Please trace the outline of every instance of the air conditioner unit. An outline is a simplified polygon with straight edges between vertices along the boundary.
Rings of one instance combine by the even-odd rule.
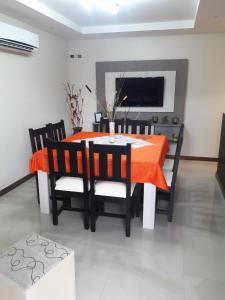
[[[23,29],[1,22],[0,23],[0,50],[8,51],[13,52],[29,55],[31,54],[39,48],[39,37],[38,35]]]

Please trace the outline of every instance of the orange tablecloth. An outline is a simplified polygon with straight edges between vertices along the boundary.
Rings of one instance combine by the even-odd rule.
[[[168,189],[163,173],[162,168],[166,155],[169,150],[169,146],[168,141],[166,137],[162,135],[159,136],[155,135],[127,135],[135,138],[139,138],[150,142],[155,145],[142,147],[140,148],[132,149],[131,160],[131,181],[138,183],[151,183],[162,189]],[[35,153],[34,153],[30,160],[29,164],[30,172],[35,172],[39,170],[46,172],[48,172],[48,160],[47,149],[45,148]],[[81,132],[68,138],[64,141],[71,141],[77,139],[83,139],[88,138],[108,135],[107,133],[87,132]]]

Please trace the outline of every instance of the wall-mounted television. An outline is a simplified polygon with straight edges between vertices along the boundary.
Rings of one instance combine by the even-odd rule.
[[[164,97],[164,84],[165,80],[164,77],[144,77],[146,78],[138,77],[137,78],[131,77],[125,78],[116,78],[116,92],[120,91],[119,101],[121,107],[163,107]],[[126,96],[128,97],[121,103],[121,100]]]

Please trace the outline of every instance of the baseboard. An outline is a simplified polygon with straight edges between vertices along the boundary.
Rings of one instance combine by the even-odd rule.
[[[29,174],[27,175],[13,183],[1,190],[0,191],[0,197],[11,191],[17,187],[33,177],[35,175],[33,174]]]
[[[201,161],[207,161],[214,162],[218,162],[218,158],[211,157],[207,157],[193,156],[181,156],[180,159],[183,160]],[[167,158],[174,158],[174,155],[167,155]]]
[[[202,161],[207,161],[214,162],[218,162],[218,158],[211,157],[207,157],[193,156],[181,156],[182,161],[183,160],[187,160]]]
[[[221,181],[217,173],[215,175],[219,186],[224,198],[225,198],[225,190],[224,186],[223,186]]]

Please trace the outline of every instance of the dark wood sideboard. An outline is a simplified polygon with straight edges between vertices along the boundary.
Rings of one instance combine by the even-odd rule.
[[[216,175],[218,181],[221,188],[222,192],[225,198],[225,114],[223,114],[222,123],[221,133],[220,142],[219,153],[217,170]]]

